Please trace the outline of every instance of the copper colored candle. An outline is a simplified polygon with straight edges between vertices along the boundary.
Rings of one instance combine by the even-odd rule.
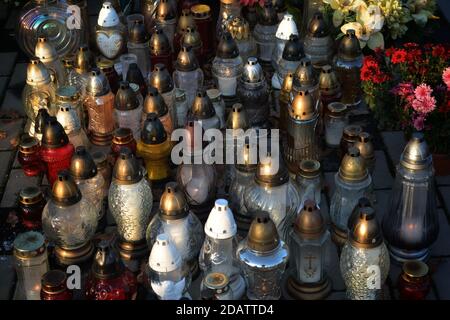
[[[97,66],[106,77],[110,86],[111,91],[115,94],[118,91],[119,87],[120,78],[116,71],[114,67],[114,62],[110,60],[104,59],[99,59],[96,64]]]
[[[204,4],[199,4],[191,7],[191,11],[193,15],[196,26],[201,38],[202,42],[202,56],[207,58],[211,58],[214,54],[214,34],[215,34],[211,16],[211,10],[209,6]]]
[[[429,292],[431,288],[431,286],[428,266],[424,262],[418,261],[408,261],[403,264],[403,270],[398,280],[398,288],[401,300],[424,300]]]
[[[120,153],[120,149],[123,147],[128,147],[135,155],[136,151],[136,141],[133,137],[132,131],[128,128],[117,128],[113,134],[113,138],[111,146],[111,151],[115,164],[115,161],[119,155]]]
[[[39,153],[40,149],[39,142],[36,138],[32,137],[28,137],[23,139],[19,145],[18,160],[26,176],[35,176],[39,174],[45,168],[43,168]]]
[[[72,300],[73,296],[73,292],[68,289],[66,285],[67,281],[67,277],[65,272],[60,270],[51,270],[43,275],[41,283],[41,290],[40,294],[41,300]]]
[[[19,200],[20,218],[23,225],[28,231],[33,231],[40,230],[42,226],[42,212],[45,206],[46,202],[43,194],[39,188],[34,186],[32,187],[27,187],[21,190],[19,194]]]

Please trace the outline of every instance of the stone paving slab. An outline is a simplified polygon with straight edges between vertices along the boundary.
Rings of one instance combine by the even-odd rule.
[[[6,132],[6,138],[0,140],[0,151],[11,150],[15,148],[19,143],[19,139],[22,131],[22,127],[24,122],[23,119],[16,119],[12,120],[6,119],[0,119],[0,129]]]
[[[448,187],[440,187],[438,188],[440,193],[442,194],[444,203],[444,207],[448,214],[450,211],[450,186]]]
[[[40,178],[38,177],[26,177],[22,169],[13,169],[10,174],[8,179],[0,206],[1,207],[12,207],[16,205],[18,197],[20,190],[26,187],[31,186],[38,186]]]
[[[403,151],[403,150],[406,145],[406,141],[404,137],[404,133],[401,131],[393,131],[387,132],[389,131],[385,132],[381,132],[381,135],[383,139],[385,145],[387,149],[387,152],[391,160],[393,165],[395,165],[399,162],[400,156]]]
[[[16,275],[14,268],[13,256],[9,255],[0,256],[0,300],[9,300],[11,296],[13,286],[15,281]]]
[[[5,112],[15,112],[20,115],[20,116],[25,117],[25,113],[21,98],[21,91],[19,90],[7,89],[6,94],[1,107],[0,111]]]
[[[10,80],[9,84],[9,88],[23,90],[26,81],[26,77],[27,63],[17,63],[15,67]]]
[[[450,258],[446,258],[448,259],[443,259],[438,265],[434,274],[433,275],[433,279],[437,289],[438,293],[439,299],[444,300],[450,300]]]
[[[1,102],[3,98],[8,84],[9,78],[5,76],[1,76],[0,79],[0,100]]]
[[[1,60],[0,67],[0,76],[10,76],[14,68],[17,57],[17,52],[0,52],[0,62]]]
[[[389,168],[386,157],[384,152],[380,150],[375,151],[375,155],[376,159],[374,170],[372,174],[372,177],[375,189],[380,189],[391,188],[394,181]]]
[[[3,187],[6,183],[9,170],[9,164],[13,156],[13,152],[11,151],[4,151],[0,152],[0,187]]]
[[[431,256],[441,256],[446,255],[450,256],[450,225],[443,209],[439,210],[438,211],[439,226],[440,228],[438,237],[431,250]]]

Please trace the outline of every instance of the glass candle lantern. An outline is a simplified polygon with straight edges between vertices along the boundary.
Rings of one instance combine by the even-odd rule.
[[[257,44],[258,59],[263,63],[267,64],[271,63],[272,55],[275,47],[276,41],[276,37],[275,37],[278,26],[278,19],[276,11],[272,4],[272,0],[266,0],[262,9],[257,11],[258,15],[258,22],[255,27],[253,31],[254,37]]]
[[[62,126],[69,139],[70,143],[75,147],[82,146],[90,147],[90,142],[86,134],[86,133],[82,127],[81,122],[77,113],[70,105],[60,106],[56,116],[57,120]]]
[[[212,272],[205,275],[202,280],[201,284],[200,289],[201,300],[233,300],[233,292],[230,287],[229,283],[229,279],[224,273],[218,272]]]
[[[131,129],[127,128],[119,128],[114,131],[111,147],[112,164],[114,164],[120,154],[121,148],[125,147],[129,148],[132,153],[136,154],[137,145],[136,141],[133,136]]]
[[[157,240],[158,235],[162,234],[166,234],[172,244],[180,254],[185,263],[189,266],[191,276],[194,277],[198,272],[198,257],[203,241],[204,237],[201,223],[195,214],[190,210],[184,194],[173,181],[165,185],[165,190],[161,197],[159,210],[148,226],[146,235],[148,246],[152,247]]]
[[[202,222],[206,221],[208,214],[213,206],[216,192],[217,176],[215,166],[211,164],[206,164],[203,160],[203,152],[202,146],[194,145],[199,139],[195,136],[196,126],[200,126],[198,122],[189,120],[185,128],[187,133],[186,140],[188,144],[186,152],[182,157],[186,160],[177,167],[177,181],[179,186],[186,196],[190,208]],[[201,135],[202,130],[199,130]]]
[[[233,17],[239,17],[240,15],[241,8],[240,4],[238,0],[220,0],[220,9],[216,27],[216,36],[217,40],[220,40],[223,33],[226,29],[229,22]]]
[[[310,59],[312,63],[315,68],[319,68],[327,64],[331,63],[334,53],[334,42],[330,34],[329,27],[324,18],[322,12],[316,12],[312,18],[308,23],[308,27],[307,32],[304,39],[304,44],[305,56]]]
[[[147,93],[147,82],[139,68],[137,64],[138,63],[131,63],[128,68],[126,79],[132,89],[135,93],[141,105],[142,103],[143,105],[143,97],[145,97]]]
[[[41,285],[40,300],[54,301],[63,300],[72,300],[73,296],[73,292],[67,288],[67,277],[66,272],[59,270],[51,270],[42,275]]]
[[[104,186],[105,182],[103,177],[97,170],[96,164],[84,146],[78,146],[76,150],[71,162],[70,173],[81,193],[83,198],[89,201],[94,208],[97,214],[98,220],[102,219],[103,211]]]
[[[402,267],[402,272],[399,276],[397,286],[398,286],[399,294],[401,300],[425,300],[427,296],[431,289],[431,281],[429,273],[429,268],[424,262],[416,260],[412,260],[404,263]]]
[[[160,300],[180,300],[186,292],[190,284],[189,269],[187,265],[174,245],[170,240],[169,236],[163,233],[158,235],[150,253],[149,262],[150,272],[149,276],[152,288]]]
[[[221,92],[217,89],[209,89],[206,91],[207,95],[211,101],[216,114],[220,121],[220,128],[224,128],[225,126],[225,116],[226,108],[224,100],[223,100]]]
[[[302,38],[306,37],[308,32],[308,28],[312,19],[313,19],[316,13],[323,12],[324,10],[324,4],[322,0],[306,0],[303,4],[303,10],[301,30],[301,34]]]
[[[335,183],[336,187],[330,203],[330,214],[333,227],[333,241],[342,246],[347,238],[348,226],[348,222],[352,212],[361,197],[367,197],[369,200],[374,198],[371,191],[371,187],[372,179],[365,165],[364,161],[361,157],[358,149],[352,147],[344,157],[341,163],[339,170],[335,175]]]
[[[318,160],[320,155],[317,136],[319,116],[317,108],[317,102],[308,91],[299,91],[294,98],[288,111],[287,134],[287,142],[284,149],[284,155],[290,171],[294,173],[298,172],[298,162],[304,159],[309,159]]]
[[[320,162],[316,160],[306,159],[300,162],[299,166],[299,170],[296,176],[296,181],[298,184],[300,192],[300,208],[302,208],[307,200],[313,200],[319,206],[321,202],[321,193],[323,185],[323,182]]]
[[[239,16],[234,16],[232,20],[228,22],[227,26],[227,30],[231,35],[235,41],[238,47],[240,55],[243,61],[247,61],[248,57],[256,57],[257,53],[257,47],[248,23],[246,20]]]
[[[301,91],[308,91],[313,96],[316,101],[319,100],[320,96],[318,79],[317,78],[312,65],[311,60],[305,57],[301,59],[299,64],[297,68],[294,73],[293,83],[292,88],[292,95],[295,97],[296,94]]]
[[[365,197],[363,197],[358,200],[358,202],[354,208],[348,220],[348,230],[353,230],[354,227],[358,221],[360,212],[363,208],[368,207],[374,208],[373,207],[369,199]]]
[[[118,67],[119,65],[122,80],[126,80],[127,78],[128,71],[131,64],[137,64],[137,57],[135,54],[131,53],[125,53],[121,55],[120,54],[119,60]]]
[[[130,300],[135,299],[137,292],[137,280],[134,274],[124,266],[122,262],[118,257],[116,253],[106,240],[102,240],[98,245],[97,251],[92,265],[90,277],[88,278],[86,286],[86,298],[89,300]]]
[[[239,50],[235,41],[228,32],[224,32],[220,41],[217,47],[216,56],[213,61],[212,68],[212,73],[217,87],[225,98],[230,98],[235,97],[238,78],[241,76],[243,64],[242,59],[239,54]]]
[[[32,186],[34,187],[27,187],[21,190],[19,194],[19,199],[20,219],[22,223],[26,230],[33,231],[39,231],[42,227],[42,212],[45,206],[46,201],[42,192],[39,188]]]
[[[112,172],[112,168],[108,161],[107,157],[105,153],[101,151],[96,151],[91,154],[92,157],[97,167],[97,171],[103,176],[105,183],[104,182],[103,193],[103,197],[106,197],[108,195],[109,187],[111,182]]]
[[[199,33],[195,27],[187,27],[186,31],[183,36],[181,40],[181,49],[184,45],[184,47],[192,47],[193,53],[195,56],[199,64],[202,65],[204,64],[204,58],[202,54],[203,50],[202,49],[202,43],[201,38]]]
[[[136,55],[137,59],[137,64],[144,78],[147,78],[149,73],[151,70],[151,61],[150,52],[149,35],[145,28],[144,22],[141,20],[134,20],[132,25],[128,39],[127,48],[128,46],[128,52]]]
[[[288,280],[287,287],[289,294],[297,299],[308,300],[318,300],[323,299],[331,292],[331,284],[327,274],[327,270],[329,263],[329,258],[331,246],[330,235],[320,211],[315,202],[311,200],[306,200],[302,209],[296,219],[291,233],[290,246],[292,260],[294,263],[292,274]]]
[[[362,93],[360,75],[360,71],[363,64],[363,56],[358,39],[355,34],[355,30],[348,30],[345,36],[342,38],[338,48],[338,52],[335,58],[334,63],[336,72],[342,87],[342,95],[341,102],[345,104],[349,107],[356,107],[360,104],[362,97]]]
[[[170,163],[169,158],[172,147],[172,143],[161,122],[155,113],[150,113],[144,123],[140,139],[137,144],[137,155],[143,159],[145,164],[148,178],[152,183],[157,184],[158,182],[162,182],[169,178],[170,174]]]
[[[146,30],[149,34],[154,30],[155,24],[155,12],[156,8],[159,3],[159,0],[141,0],[140,2],[140,6],[141,12],[144,17],[144,21]]]
[[[85,90],[88,76],[90,71],[94,65],[94,59],[93,55],[87,46],[81,46],[77,51],[74,58],[73,65],[73,69],[68,73],[66,82],[68,86],[72,86],[76,88],[76,91],[80,94],[80,98],[83,99],[85,94]]]
[[[321,70],[319,77],[319,86],[320,100],[322,104],[322,108],[327,108],[328,105],[333,102],[339,102],[342,96],[341,85],[338,80],[336,74],[333,69],[330,65],[324,65]],[[321,111],[322,115],[326,113],[327,110],[322,109]]]
[[[369,133],[365,132],[361,132],[358,136],[358,140],[354,143],[354,147],[358,149],[359,149],[361,157],[364,159],[366,166],[371,174],[372,174],[375,166],[375,155],[374,146],[372,142],[372,137]]]
[[[204,280],[208,279],[208,275],[215,273],[223,273],[229,280],[229,286],[231,290],[231,299],[236,300],[241,298],[245,293],[245,283],[240,271],[239,261],[236,259],[237,239],[237,227],[233,216],[233,212],[229,209],[227,200],[223,199],[219,199],[215,201],[215,205],[209,215],[204,228],[206,236],[200,253],[199,262],[200,267],[204,274]]]
[[[59,112],[61,108],[66,108],[70,107],[76,114],[81,128],[85,128],[86,126],[87,114],[84,112],[82,104],[82,93],[84,92],[78,90],[76,86],[59,86],[56,92],[56,97],[55,102],[56,112]]]
[[[342,103],[338,102],[333,102],[327,105],[328,112],[325,113],[325,119],[324,123],[325,131],[325,139],[327,147],[334,148],[339,148],[344,129],[348,124],[347,109],[346,105]]]
[[[29,231],[24,233],[19,234],[14,241],[14,255],[15,267],[18,279],[17,287],[23,290],[24,298],[27,300],[40,300],[41,278],[48,270],[47,250],[44,236],[40,233],[33,231]]]
[[[166,36],[169,42],[172,52],[173,50],[173,43],[175,32],[177,15],[176,8],[172,5],[170,0],[160,0],[160,1],[156,9],[155,21],[157,26],[161,28]]]
[[[99,52],[108,59],[113,60],[119,57],[124,50],[126,45],[126,40],[125,40],[127,29],[121,22],[119,16],[112,4],[108,1],[103,3],[102,7],[99,13],[95,34],[95,39]]]
[[[196,28],[196,25],[194,21],[193,16],[191,13],[190,9],[183,9],[178,19],[176,31],[174,38],[174,52],[179,52],[181,48],[181,43],[188,27],[191,28]]]
[[[288,72],[284,78],[280,90],[279,99],[275,101],[275,105],[276,109],[279,113],[279,128],[281,132],[285,133],[286,131],[288,115],[289,105],[291,102],[291,94],[294,76],[294,73]],[[276,91],[276,89],[273,90]]]
[[[257,18],[258,20],[257,13],[257,6],[254,4],[250,5],[250,4],[246,6],[242,6],[241,13],[244,18],[248,23],[250,28],[250,30],[252,33],[257,23]]]
[[[281,21],[278,25],[275,35],[276,39],[275,45],[272,54],[272,66],[274,70],[278,70],[279,64],[282,57],[285,46],[289,39],[291,35],[297,35],[298,37],[298,32],[296,24],[292,15],[287,13],[284,16]]]
[[[159,93],[162,97],[168,108],[170,116],[173,122],[175,118],[174,104],[175,96],[175,89],[173,81],[167,67],[161,64],[156,64],[151,75],[149,80],[149,84],[157,89]]]
[[[247,289],[247,297],[251,300],[278,300],[281,296],[281,284],[283,276],[289,256],[289,251],[287,245],[280,238],[274,223],[267,214],[259,214],[253,221],[246,239],[244,239],[237,250],[237,257],[239,260],[245,277]]]
[[[40,108],[44,108],[48,110],[51,115],[55,115],[54,107],[52,109],[52,104],[54,103],[56,90],[55,86],[46,67],[37,59],[32,59],[28,65],[27,68],[26,84],[22,93],[22,102],[24,106],[26,114],[31,123],[29,135],[34,136],[34,129],[35,119]]]
[[[110,60],[106,59],[99,59],[96,63],[97,68],[102,72],[107,79],[111,90],[114,94],[118,91],[120,79],[118,74],[114,66],[114,62]]]
[[[350,148],[354,146],[354,144],[358,139],[359,134],[362,132],[362,127],[359,125],[355,125],[351,124],[344,127],[344,129],[340,143],[340,150],[341,159],[347,153]]]
[[[74,146],[69,141],[69,139],[60,123],[59,123],[55,117],[49,117],[46,121],[44,126],[40,153],[41,159],[45,164],[46,169],[45,173],[50,186],[54,183],[60,170],[67,169],[70,167],[70,161],[74,151]]]
[[[19,145],[18,160],[26,176],[36,176],[45,169],[42,165],[39,152],[40,150],[39,142],[36,138],[32,137],[27,137],[22,139]]]
[[[175,119],[175,128],[181,128],[185,126],[187,122],[187,115],[190,108],[190,107],[187,101],[185,92],[183,90],[179,89],[175,89],[175,103],[174,107]]]
[[[149,221],[153,202],[152,191],[149,182],[144,176],[142,168],[135,157],[127,147],[122,149],[113,169],[113,178],[110,186],[108,200],[109,209],[116,222],[118,227],[119,243],[119,248],[122,259],[132,255],[135,259],[130,260],[129,264],[135,264],[147,254],[148,250],[145,241],[145,235],[146,227]]]
[[[238,82],[237,95],[247,113],[251,128],[252,127],[266,127],[267,125],[270,112],[269,109],[269,89],[261,66],[258,62],[258,59],[254,57],[250,57],[244,66],[241,77]]]
[[[121,82],[120,87],[115,96],[115,102],[114,115],[115,119],[116,127],[123,128],[127,128],[131,130],[135,139],[138,139],[140,135],[141,125],[141,120],[143,107],[140,103],[136,94],[130,86],[130,85],[126,80],[125,82]]]
[[[42,215],[42,222],[43,230],[47,238],[56,244],[55,251],[57,261],[61,266],[66,266],[83,262],[89,259],[93,252],[91,241],[97,227],[98,219],[98,214],[91,202],[81,196],[82,194],[67,170],[63,170],[58,175],[58,179],[53,185],[51,196],[44,209]]]
[[[165,65],[169,72],[173,72],[172,63],[172,52],[170,44],[168,39],[161,28],[157,27],[152,35],[150,39],[150,44],[151,66],[155,67],[158,63],[159,64]]]
[[[46,108],[40,108],[35,119],[33,134],[30,133],[31,131],[32,126],[30,126],[30,130],[29,135],[33,137],[38,140],[39,143],[42,142],[42,137],[44,130],[44,128],[48,118],[50,118],[50,116]]]
[[[360,210],[359,217],[355,224],[353,229],[349,233],[349,237],[344,246],[340,258],[340,268],[342,277],[347,288],[346,294],[348,299],[353,300],[377,300],[382,298],[382,288],[387,278],[390,266],[389,254],[382,237],[381,229],[378,225],[373,208],[365,207]]]
[[[231,181],[229,191],[230,207],[233,211],[240,229],[248,230],[251,223],[251,218],[242,215],[241,212],[245,210],[244,205],[244,192],[247,187],[251,185],[254,179],[256,170],[256,164],[251,163],[250,154],[250,144],[246,142],[243,148],[243,160],[244,160],[242,164],[236,163],[234,167],[235,167],[234,175]]]
[[[277,65],[277,69],[272,78],[272,87],[279,90],[280,89],[284,79],[288,73],[293,73],[297,68],[303,55],[303,50],[301,44],[297,35],[291,35],[289,39],[284,46],[284,49]]]
[[[288,240],[290,227],[297,212],[300,202],[300,196],[298,190],[293,181],[290,180],[288,170],[280,158],[279,165],[274,164],[277,159],[267,156],[264,158],[260,159],[256,172],[254,182],[245,189],[244,194],[244,203],[245,209],[242,213],[252,220],[258,212],[262,211],[269,212],[271,219],[275,224],[281,239]]]
[[[420,260],[424,261],[428,258],[431,245],[436,241],[439,231],[439,221],[436,206],[436,199],[432,156],[422,133],[414,133],[400,157],[400,161],[396,169],[396,176],[391,197],[389,211],[383,218],[383,232],[392,257],[397,261]]]
[[[49,71],[54,79],[52,80],[59,85],[63,85],[66,81],[66,76],[63,65],[55,48],[51,42],[45,37],[39,37],[35,49],[35,55],[44,65]]]
[[[210,6],[203,4],[199,4],[191,7],[191,12],[193,16],[196,27],[200,35],[202,42],[202,56],[208,59],[213,56],[214,52],[214,45],[215,41],[213,32],[211,32],[213,25]]]
[[[174,129],[174,124],[171,115],[167,106],[164,100],[156,88],[150,86],[146,97],[144,103],[142,118],[142,123],[144,123],[149,115],[152,113],[156,114],[164,127],[164,129],[169,136]]]
[[[188,118],[198,122],[202,126],[203,130],[213,129],[220,129],[220,119],[216,114],[211,100],[206,93],[206,89],[198,89]]]
[[[175,65],[175,70],[173,74],[173,80],[175,87],[184,90],[187,98],[188,105],[192,105],[196,93],[199,88],[202,88],[203,84],[204,77],[203,72],[200,68],[192,47],[188,47],[183,45],[178,55]]]
[[[86,91],[87,95],[84,103],[84,107],[87,111],[89,115],[89,120],[88,127],[91,142],[96,145],[109,145],[111,141],[115,125],[114,122],[114,95],[110,89],[108,80],[103,73],[101,73],[99,69],[93,69],[89,76]]]

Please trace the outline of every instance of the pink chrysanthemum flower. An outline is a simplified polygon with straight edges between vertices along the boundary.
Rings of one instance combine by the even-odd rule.
[[[412,101],[412,106],[414,110],[420,113],[426,114],[432,112],[436,107],[436,100],[434,97],[430,96],[426,96],[421,99],[417,99],[417,98]]]
[[[432,92],[432,91],[431,87],[423,83],[423,84],[420,85],[414,90],[415,98],[419,100],[425,99],[425,98],[430,96]]]
[[[442,77],[444,83],[446,84],[448,90],[449,89],[450,91],[450,67],[446,67],[448,68],[444,69]]]

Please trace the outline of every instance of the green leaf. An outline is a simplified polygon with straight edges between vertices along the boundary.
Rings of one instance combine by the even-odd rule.
[[[342,23],[344,19],[344,16],[342,12],[338,10],[334,11],[332,19],[333,23],[333,24],[335,27],[339,27]]]
[[[367,43],[367,45],[370,49],[374,50],[377,48],[385,49],[384,48],[384,38],[382,33],[381,32],[377,32],[373,34],[372,34],[369,39]]]

